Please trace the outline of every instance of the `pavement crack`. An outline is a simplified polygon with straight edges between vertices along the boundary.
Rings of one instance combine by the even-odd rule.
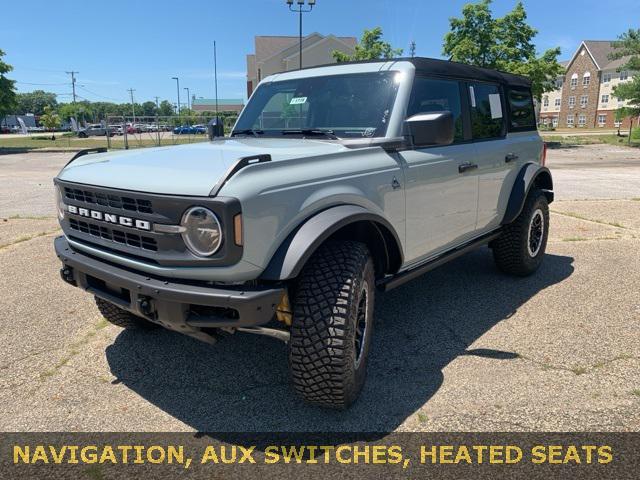
[[[3,250],[7,248],[17,244],[26,242],[37,238],[49,235],[54,234],[60,231],[60,228],[58,228],[49,231],[45,231],[30,235],[26,235],[18,238],[8,243],[0,244],[0,250]]]

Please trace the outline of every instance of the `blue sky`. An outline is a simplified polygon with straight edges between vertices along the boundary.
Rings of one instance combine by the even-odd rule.
[[[5,60],[16,68],[10,77],[18,81],[18,91],[29,91],[40,88],[62,94],[58,101],[69,101],[71,88],[65,71],[78,70],[78,95],[89,100],[128,101],[128,88],[135,88],[135,101],[153,100],[154,95],[175,102],[176,88],[172,76],[180,76],[181,88],[189,87],[193,95],[213,97],[213,40],[218,42],[219,97],[236,98],[245,97],[245,55],[253,50],[253,35],[298,35],[297,16],[289,12],[284,0],[203,0],[192,2],[157,0],[109,0],[105,2],[33,0],[26,2],[3,0],[1,10],[0,48],[6,52]],[[317,6],[311,14],[305,15],[304,31],[359,37],[364,28],[381,26],[388,41],[407,52],[410,41],[415,39],[418,55],[440,57],[442,41],[450,16],[459,16],[465,0],[317,0]],[[611,39],[630,28],[640,28],[640,0],[580,0],[576,2],[564,2],[560,0],[525,0],[529,22],[540,31],[535,41],[539,51],[560,45],[563,59],[569,58],[582,39]],[[502,15],[513,7],[515,0],[494,0],[494,15]],[[181,91],[181,101],[187,93]]]

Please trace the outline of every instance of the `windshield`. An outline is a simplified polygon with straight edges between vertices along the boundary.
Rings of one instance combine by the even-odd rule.
[[[234,135],[246,135],[275,136],[291,134],[306,136],[313,134],[340,137],[380,137],[385,135],[398,88],[397,72],[372,72],[367,73],[314,77],[267,83],[259,87],[244,110],[234,129]]]

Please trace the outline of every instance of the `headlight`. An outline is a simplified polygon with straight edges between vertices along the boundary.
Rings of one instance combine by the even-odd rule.
[[[61,190],[59,186],[55,184],[55,198],[57,211],[59,220],[63,220],[65,215],[65,206]]]
[[[219,248],[222,242],[222,234],[220,224],[215,214],[211,211],[203,207],[196,206],[187,210],[183,216],[181,224],[185,229],[182,233],[183,240],[191,252],[199,256],[204,257],[213,255]]]

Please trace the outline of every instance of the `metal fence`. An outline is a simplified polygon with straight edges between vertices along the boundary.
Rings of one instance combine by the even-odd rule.
[[[208,140],[207,124],[216,116],[199,115],[197,116],[156,116],[152,117],[128,116],[108,117],[105,125],[106,131],[106,141],[108,149],[124,149],[200,142]],[[217,118],[223,121],[225,134],[230,132],[237,118],[236,116],[225,116],[221,115]]]

